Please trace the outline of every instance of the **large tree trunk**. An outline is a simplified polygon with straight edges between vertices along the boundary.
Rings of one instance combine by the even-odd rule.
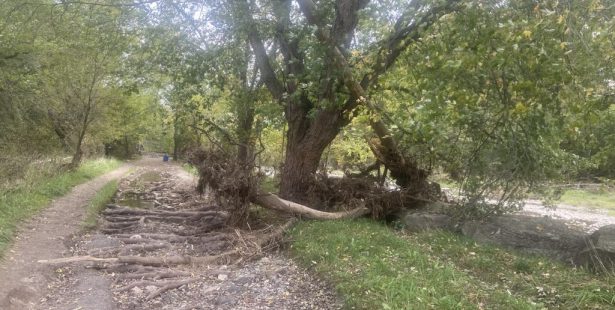
[[[247,167],[253,160],[254,145],[253,134],[253,130],[255,110],[253,94],[256,86],[257,70],[257,66],[250,81],[248,75],[248,64],[250,60],[250,46],[249,41],[245,41],[244,62],[241,66],[239,76],[241,84],[240,94],[236,97],[237,103],[238,126],[236,130],[238,138],[238,161]]]
[[[239,162],[245,165],[249,164],[252,158],[253,153],[252,132],[254,113],[253,109],[248,108],[249,111],[245,111],[245,116],[239,116],[238,138],[239,136],[238,154],[237,154]]]
[[[307,147],[295,141],[290,141],[287,145],[284,166],[282,172],[280,188],[280,195],[287,199],[299,202],[307,202],[307,193],[314,179],[314,175],[317,170],[321,155],[323,150],[312,147]],[[291,148],[291,142],[293,146]]]
[[[280,196],[286,199],[305,203],[309,203],[307,198],[310,187],[313,183],[320,161],[322,154],[326,148],[333,140],[347,121],[338,111],[330,110],[320,110],[313,119],[308,116],[299,108],[294,103],[286,110],[286,117],[288,121],[288,125],[286,151],[280,187]]]

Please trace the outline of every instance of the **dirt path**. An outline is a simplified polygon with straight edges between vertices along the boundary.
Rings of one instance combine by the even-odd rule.
[[[111,180],[119,178],[127,172],[131,165],[125,165],[113,171],[77,186],[68,194],[52,202],[50,206],[21,226],[14,243],[7,253],[6,257],[0,264],[0,309],[17,309],[21,310],[32,308],[46,293],[48,289],[48,284],[54,276],[54,269],[37,263],[38,260],[60,257],[68,250],[64,243],[74,234],[78,233],[85,214],[85,206],[98,190]]]
[[[78,229],[84,215],[81,207],[94,193],[95,189],[78,188],[45,211],[38,220],[31,221],[13,249],[12,258],[0,275],[0,291],[11,292],[0,309],[93,309],[97,310],[140,309],[340,309],[342,304],[330,287],[317,279],[286,256],[269,249],[267,244],[257,245],[257,237],[273,232],[274,228],[264,225],[238,230],[224,226],[224,218],[229,215],[203,196],[194,193],[195,178],[176,165],[162,163],[158,157],[132,163],[135,171],[121,180],[115,203],[103,211],[97,230],[85,234]],[[82,261],[73,263],[41,264],[37,260],[87,256],[107,262]],[[116,261],[123,257],[159,260],[156,264]],[[203,259],[238,249],[238,254],[202,263]],[[173,259],[182,259],[191,257],[202,262],[187,263],[172,263]],[[81,200],[76,201],[70,196],[80,196]],[[6,283],[5,276],[10,277],[12,283]],[[32,244],[33,237],[41,240]]]

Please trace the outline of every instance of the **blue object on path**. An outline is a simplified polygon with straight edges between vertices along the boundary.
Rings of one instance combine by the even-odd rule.
[[[167,162],[169,161],[169,157],[168,154],[165,153],[163,156],[163,162]]]

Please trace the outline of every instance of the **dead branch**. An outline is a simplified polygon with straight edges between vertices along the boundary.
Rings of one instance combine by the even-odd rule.
[[[133,279],[137,279],[144,280],[148,279],[155,280],[169,278],[174,278],[190,276],[191,274],[187,272],[175,271],[156,271],[152,272],[136,273],[122,274],[118,275],[118,279],[126,280]]]
[[[191,283],[195,282],[199,279],[188,279],[184,280],[175,282],[171,282],[160,288],[152,293],[146,297],[146,300],[150,300],[169,290],[181,287],[182,286]]]
[[[332,220],[350,218],[356,218],[370,213],[369,209],[365,207],[360,207],[349,211],[339,212],[324,212],[290,201],[283,199],[274,194],[259,192],[253,199],[252,201],[257,204],[264,207],[276,210],[299,215],[307,217],[307,218],[325,220]]]
[[[121,256],[109,258],[100,258],[89,255],[54,259],[48,260],[39,260],[38,263],[49,264],[66,264],[78,262],[88,262],[107,263],[122,264],[137,265],[159,267],[178,265],[205,265],[212,264],[219,261],[226,260],[233,256],[240,254],[242,250],[239,247],[216,255],[206,256],[178,256],[156,257],[130,256]],[[255,247],[259,248],[270,243],[279,238],[296,222],[295,217],[281,226],[277,228],[270,233],[266,234],[261,237],[257,237],[252,246],[247,245],[247,247]]]

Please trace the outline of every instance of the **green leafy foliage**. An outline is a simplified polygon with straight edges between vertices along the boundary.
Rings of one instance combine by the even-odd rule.
[[[560,147],[567,137],[568,130],[578,116],[575,111],[588,110],[587,103],[611,94],[610,80],[601,72],[611,70],[612,54],[604,44],[613,40],[606,30],[614,26],[602,10],[595,8],[595,1],[581,1],[571,7],[549,2],[536,4],[522,2],[504,6],[475,3],[467,3],[462,14],[449,15],[407,53],[402,63],[389,75],[375,95],[385,102],[391,121],[399,127],[397,131],[407,151],[412,154],[427,168],[443,167],[460,185],[468,204],[481,213],[497,211],[488,206],[498,201],[502,211],[517,208],[515,201],[524,196],[527,189],[539,190],[546,183],[575,176],[583,168],[578,165],[578,155]],[[603,119],[592,122],[590,126],[611,126]],[[604,143],[609,135],[602,134],[600,138]],[[608,153],[611,148],[604,148],[600,154]],[[579,148],[586,143],[575,140]],[[592,63],[585,59],[598,59]],[[601,155],[595,154],[596,162]]]

